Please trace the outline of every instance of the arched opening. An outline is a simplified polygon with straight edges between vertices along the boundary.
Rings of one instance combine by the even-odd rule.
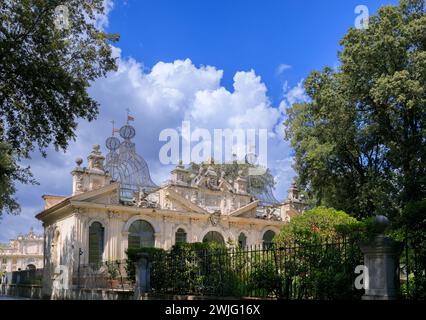
[[[93,222],[89,228],[89,264],[99,265],[102,261],[102,259],[104,248],[104,228],[101,223],[97,222]]]
[[[149,247],[154,247],[155,243],[155,238],[154,229],[150,223],[146,221],[142,220],[138,220],[133,222],[129,228],[128,243],[128,248]]]
[[[187,235],[184,229],[180,228],[176,231],[175,236],[175,244],[187,243]]]
[[[263,244],[265,247],[269,247],[272,246],[273,242],[273,240],[275,236],[276,235],[274,231],[269,230],[265,232],[263,236]]]
[[[246,235],[242,232],[241,232],[238,238],[239,247],[241,248],[245,248],[247,245],[247,239]]]
[[[26,268],[28,270],[35,270],[36,268],[37,267],[33,264],[28,264]]]
[[[220,244],[225,244],[225,241],[223,237],[219,232],[215,231],[210,231],[205,235],[203,239],[203,243],[214,242]]]

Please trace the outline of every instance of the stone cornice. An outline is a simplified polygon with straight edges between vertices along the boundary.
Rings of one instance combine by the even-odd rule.
[[[114,211],[119,216],[121,212],[126,213],[156,215],[161,215],[168,217],[178,216],[182,218],[192,218],[204,220],[208,220],[210,216],[202,213],[190,212],[185,212],[170,210],[154,208],[140,208],[131,206],[117,205],[99,204],[87,202],[79,201],[71,201],[70,205],[72,208],[76,207],[80,208],[95,209],[108,213],[110,211]],[[230,222],[241,223],[263,225],[272,225],[278,227],[284,226],[285,222],[281,221],[276,221],[253,218],[238,217],[226,215],[221,215],[221,220],[224,222],[232,221]]]
[[[259,203],[259,200],[257,200],[255,201],[250,203],[245,206],[242,207],[234,211],[229,214],[231,216],[237,216],[246,212],[254,208],[256,208]]]
[[[43,221],[49,216],[53,213],[57,213],[58,210],[64,210],[68,209],[71,205],[71,203],[80,202],[84,203],[86,207],[89,202],[81,201],[90,198],[98,196],[111,191],[118,187],[119,183],[116,182],[101,188],[84,193],[72,196],[66,198],[62,201],[51,207],[47,209],[42,211],[36,215],[36,218]],[[78,205],[74,207],[79,207]]]

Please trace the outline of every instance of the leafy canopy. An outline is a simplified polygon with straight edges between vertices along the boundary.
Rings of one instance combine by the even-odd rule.
[[[359,222],[354,218],[342,211],[324,207],[316,207],[292,218],[289,223],[283,226],[279,234],[274,238],[274,242],[280,245],[290,244],[295,241],[301,242],[306,241],[310,244],[313,239],[322,240],[335,238],[341,235],[340,231],[343,227],[347,227],[347,229],[357,226]]]
[[[66,149],[70,139],[74,139],[78,119],[94,120],[98,112],[98,103],[89,96],[87,90],[91,82],[100,77],[105,76],[107,72],[116,69],[115,59],[111,56],[111,47],[109,43],[118,40],[118,35],[105,33],[97,25],[97,18],[104,13],[103,0],[84,1],[74,0],[49,1],[43,0],[5,0],[0,3],[0,147],[0,212],[17,213],[20,207],[13,197],[16,182],[26,183],[33,182],[29,169],[23,170],[17,162],[30,157],[30,153],[36,148],[45,156],[47,147],[52,144],[57,149]],[[59,29],[55,27],[55,8],[59,5],[67,6],[69,14],[69,28]]]
[[[295,104],[289,109],[286,123],[286,136],[295,151],[295,169],[299,175],[301,186],[315,204],[339,209],[360,218],[382,213],[396,219],[406,204],[422,200],[426,195],[426,27],[425,1],[421,0],[403,0],[396,6],[382,6],[378,13],[370,18],[368,30],[350,29],[342,39],[340,43],[343,48],[339,54],[340,66],[335,70],[327,66],[323,71],[313,71],[306,80],[304,86],[310,101],[300,104]]]

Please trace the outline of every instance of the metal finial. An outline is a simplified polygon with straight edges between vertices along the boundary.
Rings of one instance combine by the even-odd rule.
[[[126,120],[127,119],[126,123],[129,124],[129,120],[130,110],[131,109],[127,108],[126,107],[127,116]]]
[[[115,121],[113,120],[111,120],[112,126],[112,136],[114,136],[115,130]]]

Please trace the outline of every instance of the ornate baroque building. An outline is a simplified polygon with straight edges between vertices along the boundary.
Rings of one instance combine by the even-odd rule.
[[[82,166],[82,158],[76,158],[76,166],[72,171],[72,196],[43,196],[45,203],[44,210],[35,216],[44,223],[44,250],[45,288],[51,291],[57,284],[58,275],[66,267],[69,280],[79,264],[96,264],[102,261],[121,260],[126,259],[126,248],[133,246],[152,246],[168,249],[178,242],[195,242],[210,241],[243,246],[270,243],[281,227],[292,216],[303,210],[303,203],[294,184],[290,189],[288,199],[283,203],[266,203],[249,192],[247,177],[239,176],[232,181],[226,179],[223,173],[215,171],[211,165],[202,166],[198,174],[192,174],[180,163],[171,173],[171,179],[159,187],[152,182],[147,165],[143,158],[136,154],[134,144],[131,140],[135,135],[134,128],[127,124],[120,129],[121,140],[113,136],[107,139],[106,144],[109,152],[105,158],[101,153],[99,145],[95,145],[87,160],[87,167]]]
[[[30,269],[36,269],[43,268],[43,237],[34,233],[32,228],[29,233],[25,235],[19,235],[16,239],[10,240],[9,244],[3,247],[0,247],[0,271],[7,272]]]

